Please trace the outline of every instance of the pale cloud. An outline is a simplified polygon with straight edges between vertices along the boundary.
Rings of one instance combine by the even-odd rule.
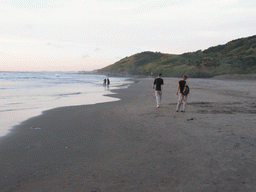
[[[0,3],[10,5],[14,7],[18,7],[22,8],[31,9],[46,8],[53,7],[57,7],[63,4],[63,0],[53,0],[49,1],[41,0],[1,0]],[[65,3],[65,0],[64,1]]]
[[[83,58],[87,58],[91,57],[87,54],[86,54],[81,57]]]

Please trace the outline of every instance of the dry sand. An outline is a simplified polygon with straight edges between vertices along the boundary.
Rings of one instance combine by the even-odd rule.
[[[12,133],[5,137],[0,139],[0,157],[1,162],[0,191],[75,191],[95,192],[106,191],[136,191],[140,192],[173,191],[184,192],[197,191],[256,191],[256,105],[255,96],[256,85],[255,81],[245,82],[243,91],[233,85],[239,82],[232,81],[223,87],[220,81],[215,81],[188,79],[191,90],[186,113],[175,112],[177,96],[175,95],[178,79],[164,78],[165,83],[161,108],[156,108],[156,103],[152,87],[153,79],[144,78],[133,84],[127,89],[116,90],[117,95],[111,95],[122,99],[119,101],[93,105],[60,108],[47,111],[42,115],[28,120],[13,129]]]

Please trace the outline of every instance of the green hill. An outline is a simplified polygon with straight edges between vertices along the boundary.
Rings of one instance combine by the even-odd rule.
[[[199,50],[199,51],[180,54],[165,54],[158,52],[143,52],[124,58],[117,62],[98,71],[100,74],[119,74],[142,75],[156,74],[161,71],[165,77],[166,76],[179,77],[186,73],[190,77],[210,77],[227,74],[231,75],[236,74],[241,74],[245,75],[250,74],[256,74],[256,35],[250,37],[234,40],[224,45],[220,45],[209,48],[203,51]]]

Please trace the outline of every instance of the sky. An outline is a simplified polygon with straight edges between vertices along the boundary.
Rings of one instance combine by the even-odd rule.
[[[250,0],[126,0],[0,0],[0,71],[88,71],[102,68],[128,56],[145,51],[149,51],[176,54],[206,49],[212,46],[223,44],[235,39],[256,35],[256,0]]]

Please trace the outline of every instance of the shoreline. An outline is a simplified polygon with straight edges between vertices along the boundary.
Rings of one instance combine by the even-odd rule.
[[[239,81],[256,81],[256,74],[248,74],[250,75],[244,74],[227,74],[225,75],[220,75],[209,77],[191,77],[193,78],[188,77],[191,79],[205,79],[222,80]],[[138,79],[141,78],[156,78],[157,76],[157,74],[154,75],[156,76],[142,75],[132,75],[120,73],[100,73],[94,73],[96,74],[103,75],[107,75],[111,77],[125,77],[127,78],[134,77]],[[181,76],[179,77],[174,77],[168,76],[164,78],[181,78]]]
[[[42,115],[44,111],[52,110],[52,109],[64,107],[84,105],[90,105],[100,103],[117,101],[119,99],[117,98],[115,99],[104,96],[107,95],[111,95],[114,90],[119,89],[127,88],[128,87],[130,83],[134,83],[132,79],[128,79],[121,82],[123,83],[119,85],[103,86],[102,89],[102,93],[98,91],[94,94],[89,93],[81,95],[77,94],[71,95],[69,97],[65,98],[61,98],[61,100],[44,101],[45,106],[44,107],[39,103],[35,103],[39,106],[35,106],[35,108],[20,109],[3,111],[1,115],[2,120],[0,123],[1,127],[0,134],[0,139],[11,133],[11,130],[23,122],[31,118],[36,117]],[[96,88],[101,89],[101,86]],[[129,81],[129,83],[126,82]]]
[[[200,79],[190,80],[191,94],[188,101],[188,107],[185,113],[175,113],[177,98],[175,94],[177,83],[176,79],[165,78],[162,105],[157,109],[151,78],[136,79],[127,89],[116,89],[109,97],[121,98],[117,101],[97,104],[58,108],[46,111],[42,115],[30,119],[17,126],[10,135],[0,140],[1,168],[2,173],[0,187],[1,191],[120,191],[235,191],[256,191],[256,170],[255,166],[256,159],[254,142],[256,138],[256,133],[254,126],[256,110],[255,95],[252,89],[240,90],[234,90],[234,87],[218,86],[206,86],[209,84]],[[248,87],[256,84],[248,82]],[[41,129],[30,129],[32,127]],[[222,91],[226,89],[231,91]]]

